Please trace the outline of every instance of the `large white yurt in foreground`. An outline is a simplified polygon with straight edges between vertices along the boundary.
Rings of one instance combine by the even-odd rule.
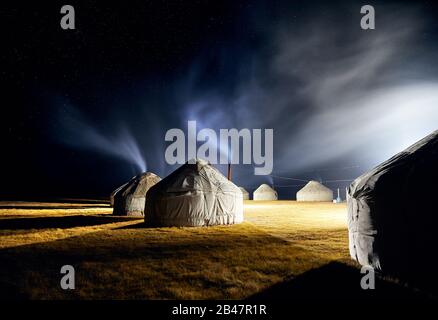
[[[308,182],[305,186],[296,193],[296,200],[299,201],[323,202],[328,201],[333,202],[333,191],[320,183],[312,180]]]
[[[253,200],[278,200],[278,195],[276,191],[268,185],[266,184],[262,184],[254,191],[253,196]]]
[[[153,173],[147,172],[134,177],[127,183],[116,189],[111,195],[111,201],[114,208],[113,213],[114,215],[133,216],[144,216],[144,211],[147,191],[154,185],[162,179]]]
[[[196,159],[188,162],[173,172],[150,189],[148,193],[148,201],[146,202],[145,219],[146,225],[155,227],[164,226],[208,226],[226,224],[234,224],[243,222],[243,203],[241,190],[206,161],[201,159]]]
[[[249,200],[249,193],[245,188],[241,187],[238,188],[242,191],[240,192],[242,192],[243,200]]]

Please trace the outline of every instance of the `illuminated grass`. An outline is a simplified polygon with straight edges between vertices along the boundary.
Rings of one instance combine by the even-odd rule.
[[[0,285],[14,296],[37,299],[69,298],[94,299],[224,299],[245,298],[287,278],[293,277],[336,260],[348,261],[348,245],[344,205],[285,202],[256,202],[248,201],[245,206],[245,222],[239,225],[202,228],[142,228],[142,220],[113,218],[106,215],[95,215],[109,212],[106,208],[81,209],[81,216],[75,220],[75,227],[49,228],[20,229],[21,220],[13,224],[14,229],[0,231]],[[76,290],[66,292],[59,289],[60,269],[63,264],[72,264],[76,270]],[[98,220],[105,218],[104,224],[80,226],[76,222],[83,216]],[[57,216],[67,218],[71,215],[64,209],[54,209],[37,216]],[[23,218],[29,209],[16,209],[14,219],[33,219],[36,215],[31,212],[31,217]],[[11,218],[9,212],[0,221]],[[7,292],[1,292],[1,296],[8,296]]]

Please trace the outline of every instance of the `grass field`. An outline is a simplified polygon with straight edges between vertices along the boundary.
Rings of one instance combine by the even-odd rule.
[[[315,290],[322,292],[329,286],[334,286],[337,293],[349,297],[358,293],[360,275],[357,266],[349,259],[345,204],[319,203],[299,203],[292,201],[261,202],[245,201],[245,222],[239,225],[191,228],[145,228],[141,219],[110,216],[111,208],[105,203],[84,204],[70,203],[0,203],[0,298],[19,299],[234,299],[287,296],[315,295]],[[65,291],[60,288],[60,267],[65,264],[74,265],[76,273],[76,290]]]

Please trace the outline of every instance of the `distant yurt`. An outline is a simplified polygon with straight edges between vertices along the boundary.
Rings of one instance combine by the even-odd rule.
[[[158,183],[149,190],[146,203],[145,218],[146,225],[155,227],[164,226],[206,226],[241,223],[243,220],[243,206],[242,193],[239,188],[230,181],[206,161],[201,159],[196,159],[186,163]]]
[[[299,201],[322,202],[328,201],[333,202],[333,191],[322,184],[314,180],[308,182],[305,186],[296,193],[296,200]]]
[[[144,211],[147,191],[154,185],[162,179],[153,173],[147,172],[134,177],[127,183],[116,189],[111,196],[114,209],[113,210],[113,215],[134,216],[144,216]]]
[[[254,191],[253,196],[253,200],[278,200],[278,195],[276,191],[268,185],[266,184],[262,184]]]
[[[243,200],[249,200],[249,195],[248,191],[244,188],[243,187],[239,187],[240,191],[241,190],[243,198]]]
[[[438,179],[438,130],[354,180],[348,189],[347,195],[348,213],[349,247],[351,257],[363,265],[369,265],[386,273],[402,276],[401,279],[434,286],[438,285],[438,275],[436,271],[436,251],[438,247],[438,238],[436,234],[438,223],[437,199],[438,191],[437,183]]]

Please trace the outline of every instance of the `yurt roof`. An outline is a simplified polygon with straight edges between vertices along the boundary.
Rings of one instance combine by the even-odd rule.
[[[113,197],[121,190],[126,187],[129,183],[130,182],[128,182],[124,183],[124,184],[120,186],[111,193],[111,197]]]
[[[258,193],[267,193],[267,192],[271,193],[275,193],[276,191],[268,185],[267,184],[263,184],[261,185],[253,192]]]
[[[417,142],[406,149],[380,164],[368,172],[355,179],[350,186],[351,194],[353,194],[357,191],[369,189],[373,189],[375,184],[380,178],[382,176],[393,170],[402,164],[410,163],[421,157],[425,154],[432,152],[438,147],[438,130],[437,130]]]
[[[149,188],[161,180],[159,176],[151,172],[146,172],[133,177],[128,183],[127,183],[116,189],[113,193],[114,196],[118,195],[122,195],[133,193],[134,196],[144,197]]]
[[[235,185],[224,176],[214,167],[207,161],[202,159],[198,159],[189,161],[160,181],[161,182],[153,187],[154,191],[173,193],[178,193],[192,191],[200,191],[205,192],[219,190],[237,192],[238,187]]]
[[[331,192],[333,191],[319,182],[314,180],[311,180],[301,189],[297,192],[317,193],[315,192]]]

